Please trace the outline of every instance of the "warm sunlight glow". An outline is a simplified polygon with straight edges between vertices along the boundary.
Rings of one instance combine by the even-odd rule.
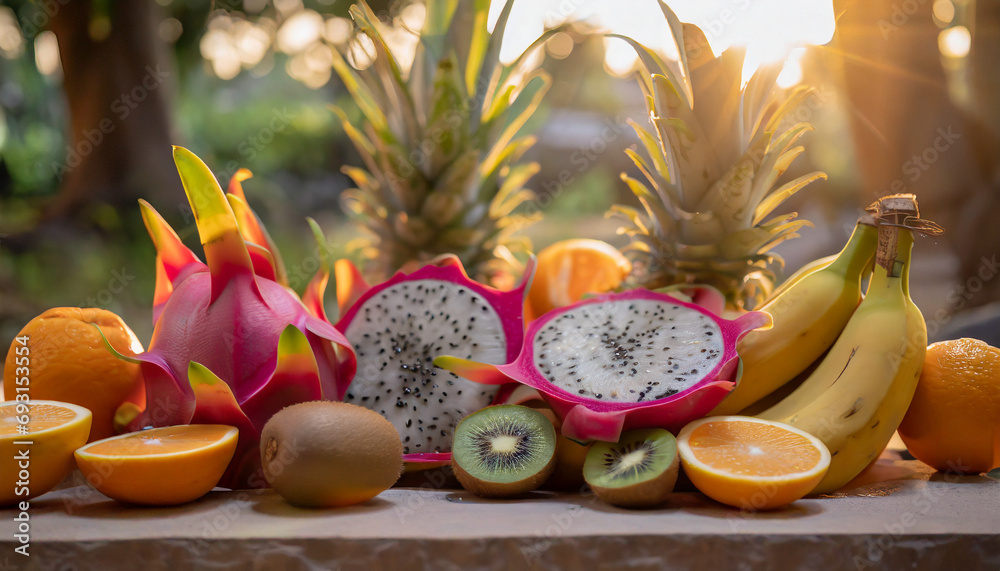
[[[608,72],[620,77],[625,77],[632,73],[638,63],[638,59],[635,50],[626,42],[610,38],[605,40],[605,67]]]
[[[933,14],[936,21],[941,25],[947,25],[951,23],[955,16],[955,7],[951,0],[936,0],[932,6]]]
[[[964,26],[956,26],[942,31],[939,35],[938,40],[939,48],[941,52],[945,57],[956,58],[962,58],[968,56],[971,46],[971,35],[969,29]]]
[[[415,33],[419,33],[423,26],[426,15],[426,7],[420,3],[413,3],[406,6],[402,11],[399,18],[400,22],[409,30]]]
[[[574,41],[570,34],[563,32],[559,32],[552,37],[546,44],[546,50],[550,56],[556,59],[564,59],[570,55],[574,47]]]
[[[803,78],[802,60],[805,53],[805,48],[795,48],[790,52],[780,73],[777,78],[776,82],[779,87],[786,89],[793,87],[801,82]]]
[[[51,75],[55,74],[61,70],[58,42],[55,34],[50,31],[43,31],[36,36],[35,41],[35,56],[36,66],[40,73],[44,75]]]
[[[807,45],[824,45],[832,39],[835,27],[832,0],[799,0],[795,2],[769,2],[745,0],[686,0],[682,1],[672,0],[671,5],[682,21],[694,23],[704,31],[714,53],[719,54],[730,46],[745,46],[747,50],[743,71],[743,82],[747,81],[761,64],[785,60],[794,48]]]
[[[319,13],[306,9],[294,14],[283,23],[277,33],[277,46],[283,53],[294,54],[300,53],[320,39],[325,27],[324,19]]]
[[[800,0],[784,2],[769,2],[761,0],[671,0],[669,4],[681,20],[698,25],[705,33],[714,53],[718,54],[733,45],[747,46],[747,53],[744,68],[745,82],[761,63],[785,60],[793,48],[809,45],[822,45],[832,40],[835,24],[832,0]],[[675,57],[670,46],[669,30],[656,0],[631,0],[625,9],[621,3],[604,0],[535,0],[535,2],[515,2],[510,18],[518,26],[508,26],[501,57],[503,61],[509,62],[528,46],[544,29],[569,20],[584,20],[604,30],[630,36],[670,57]],[[636,54],[627,55],[626,44],[610,39],[606,42],[606,67],[613,73],[628,73],[635,64]],[[490,14],[492,27],[499,13],[502,2],[494,2]],[[790,80],[793,74],[791,70],[786,78]]]
[[[330,43],[336,45],[342,45],[348,41],[353,31],[353,25],[350,19],[338,17],[332,17],[327,19],[323,33],[325,39]]]
[[[20,29],[13,11],[8,7],[0,7],[0,55],[8,59],[13,59],[21,55],[24,45]]]
[[[350,41],[347,57],[348,61],[355,69],[362,70],[366,69],[372,65],[376,56],[374,42],[366,34],[359,34]]]

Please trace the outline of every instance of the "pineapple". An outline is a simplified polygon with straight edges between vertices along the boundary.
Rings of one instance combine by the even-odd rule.
[[[536,139],[518,132],[538,106],[552,80],[543,70],[526,71],[528,55],[551,35],[542,36],[509,66],[499,62],[501,40],[513,1],[507,1],[491,35],[487,28],[489,0],[426,0],[426,17],[409,73],[404,73],[400,55],[384,41],[386,29],[363,0],[349,9],[359,32],[368,36],[374,45],[375,59],[370,67],[360,72],[349,65],[341,54],[334,54],[334,67],[359,109],[361,118],[353,123],[343,109],[334,109],[364,162],[364,168],[346,166],[343,170],[357,186],[341,195],[345,212],[360,222],[369,235],[368,246],[362,249],[367,277],[380,282],[402,267],[422,263],[444,253],[456,254],[473,277],[495,283],[508,276],[518,257],[530,251],[530,242],[515,233],[540,216],[523,214],[517,208],[535,196],[523,186],[540,169],[537,163],[517,162]]]
[[[653,289],[669,285],[697,283],[711,285],[722,291],[733,308],[750,308],[760,303],[773,288],[776,270],[784,261],[771,249],[780,242],[798,236],[797,230],[810,223],[793,213],[772,216],[773,211],[802,187],[826,175],[818,172],[806,174],[775,188],[775,182],[804,149],[794,144],[811,126],[802,122],[789,126],[782,125],[787,112],[801,104],[810,92],[804,88],[795,89],[781,102],[771,97],[780,64],[760,68],[743,89],[741,83],[743,53],[733,48],[714,58],[703,33],[695,25],[681,24],[675,14],[661,2],[680,56],[677,62],[666,63],[655,52],[623,36],[638,51],[644,72],[641,81],[654,133],[631,121],[648,157],[630,149],[626,151],[645,177],[646,182],[622,175],[645,211],[621,205],[613,206],[609,214],[624,218],[625,224],[620,231],[631,238],[624,251],[633,261],[632,285]]]

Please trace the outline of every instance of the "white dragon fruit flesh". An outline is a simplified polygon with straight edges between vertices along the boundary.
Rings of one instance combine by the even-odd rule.
[[[736,348],[737,340],[749,331],[770,324],[770,315],[752,311],[728,321],[701,307],[661,293],[636,288],[622,293],[601,295],[545,314],[529,326],[519,358],[505,365],[494,366],[450,356],[437,359],[435,363],[466,378],[485,384],[505,383],[514,380],[535,389],[562,420],[562,434],[579,441],[617,441],[622,430],[649,427],[665,428],[675,432],[688,422],[706,414],[734,388],[740,370]]]
[[[499,387],[473,383],[432,365],[434,357],[454,353],[468,359],[497,364],[507,363],[515,358],[523,342],[523,308],[525,292],[533,270],[533,262],[528,266],[522,284],[510,291],[502,291],[477,283],[469,278],[457,257],[444,256],[410,274],[400,272],[384,283],[371,287],[363,283],[358,272],[345,261],[338,262],[336,273],[338,296],[343,306],[342,319],[335,325],[351,343],[357,357],[357,372],[352,382],[341,389],[343,401],[376,410],[389,420],[400,433],[404,448],[404,459],[411,463],[447,460],[455,426],[464,416],[493,404],[504,394]]]

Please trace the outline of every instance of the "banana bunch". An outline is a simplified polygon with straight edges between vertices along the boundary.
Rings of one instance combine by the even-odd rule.
[[[778,378],[767,378],[764,371],[743,377],[733,393],[739,397],[730,404],[731,394],[718,408],[732,410],[762,398],[779,389],[792,369],[802,366],[792,377],[808,366],[807,359],[824,354],[798,387],[756,416],[789,424],[816,436],[829,448],[832,458],[828,472],[812,494],[830,493],[842,487],[879,456],[902,420],[912,398],[923,363],[927,340],[924,318],[909,296],[908,279],[914,230],[930,234],[941,233],[936,225],[919,219],[916,201],[912,195],[896,195],[882,199],[870,208],[874,219],[861,221],[846,248],[829,265],[814,267],[785,288],[768,305],[774,307],[774,327],[766,333],[775,334],[776,347],[755,346],[745,354],[745,374],[748,361],[755,367],[767,361],[755,352],[769,355],[779,350],[789,359],[795,359],[794,367],[787,364]],[[837,297],[822,303],[813,289],[798,290],[812,283],[823,284],[828,295]],[[872,272],[865,298],[857,305],[861,276]],[[785,323],[792,315],[805,320],[809,325]],[[839,283],[832,275],[830,268],[842,264]],[[869,269],[871,249],[876,247],[874,268]],[[850,253],[857,237],[859,252]]]
[[[742,374],[738,384],[709,415],[730,415],[737,414],[779,389],[805,370],[831,347],[848,322],[861,300],[861,281],[869,272],[877,244],[877,233],[874,220],[869,214],[861,217],[841,253],[812,262],[786,280],[760,309],[772,315],[773,325],[770,329],[752,331],[740,340],[737,350],[742,360]]]

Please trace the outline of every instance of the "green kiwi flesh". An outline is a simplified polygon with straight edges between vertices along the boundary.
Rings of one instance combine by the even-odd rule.
[[[485,408],[464,418],[456,427],[452,448],[454,473],[463,487],[481,497],[496,498],[520,495],[538,488],[551,474],[555,464],[556,435],[552,423],[541,413],[534,409],[517,405],[500,405]]]
[[[583,471],[584,478],[594,492],[601,500],[613,505],[632,508],[651,507],[662,503],[673,490],[677,480],[679,468],[676,438],[665,429],[635,429],[623,432],[618,443],[595,442],[591,447],[584,462]]]

